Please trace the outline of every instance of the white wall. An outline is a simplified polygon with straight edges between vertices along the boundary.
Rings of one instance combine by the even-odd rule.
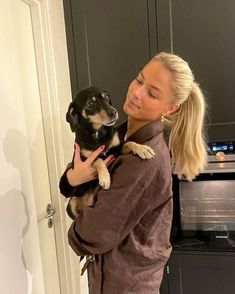
[[[37,167],[36,161],[37,157],[33,156],[34,151],[38,151],[39,160],[43,162],[45,154],[42,145],[37,145],[37,139],[43,135],[40,112],[40,102],[39,97],[37,75],[31,26],[31,20],[29,8],[23,1],[1,1],[0,24],[1,29],[0,40],[0,61],[1,65],[0,72],[1,93],[0,106],[0,164],[1,168],[0,185],[0,292],[6,294],[21,293],[31,293],[32,285],[42,293],[44,292],[41,259],[39,243],[36,210],[34,198],[35,194],[34,177],[32,170]],[[46,185],[40,188],[42,194],[47,194]],[[46,164],[41,164],[41,172],[45,172]],[[17,15],[9,12],[17,11]],[[41,181],[36,182],[41,185]]]
[[[25,81],[21,73],[26,71],[29,80],[37,87],[38,80],[35,75],[34,57],[24,53],[22,57],[18,56],[22,52],[17,41],[23,36],[17,24],[8,22],[14,19],[12,14],[3,9],[4,5],[8,5],[9,11],[15,11],[18,15],[20,10],[13,5],[21,2],[26,6],[23,1],[5,0],[1,2],[0,19],[1,30],[0,35],[0,61],[1,65],[0,72],[0,85],[1,89],[0,110],[0,162],[1,168],[0,173],[0,292],[6,294],[32,294],[45,293],[40,287],[43,283],[42,268],[39,244],[35,202],[33,198],[34,189],[33,182],[40,187],[42,193],[38,196],[43,198],[45,194],[43,182],[41,182],[40,171],[37,171],[39,175],[32,174],[32,154],[37,154],[34,168],[38,169],[39,163],[47,160],[38,151],[36,138],[38,133],[43,134],[43,124],[38,125],[28,107],[25,107],[25,96],[34,99],[30,94],[25,92]],[[62,0],[47,1],[51,16],[50,20],[51,40],[53,49],[53,61],[54,81],[52,85],[58,104],[52,101],[50,102],[55,109],[55,114],[45,119],[52,119],[54,124],[57,138],[61,146],[56,150],[58,161],[58,174],[60,174],[72,157],[74,136],[65,120],[66,111],[71,100],[68,64],[64,22],[60,22],[63,17],[63,5]],[[69,247],[67,262],[70,262],[68,272],[71,277],[71,286],[68,291],[61,294],[88,294],[86,274],[80,279],[80,268],[79,259]],[[31,100],[34,109],[40,109],[39,101]],[[63,208],[56,213],[64,214]],[[11,32],[6,32],[7,25]],[[67,243],[66,234],[63,240]],[[24,62],[24,57],[28,63]],[[27,42],[25,45],[28,49]]]

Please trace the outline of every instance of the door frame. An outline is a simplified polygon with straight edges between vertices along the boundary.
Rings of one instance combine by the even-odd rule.
[[[54,217],[54,226],[60,284],[60,289],[61,293],[73,293],[71,258],[67,241],[67,224],[65,210],[64,208],[65,204],[64,198],[60,196],[59,185],[59,179],[65,165],[65,161],[63,148],[64,144],[64,137],[62,131],[62,124],[64,120],[65,108],[71,100],[71,92],[69,76],[69,68],[67,58],[67,53],[63,6],[62,0],[23,0],[30,8],[32,20],[34,41],[36,56],[42,112],[44,133],[46,145],[48,171],[50,184],[51,198],[52,203],[57,212]]]

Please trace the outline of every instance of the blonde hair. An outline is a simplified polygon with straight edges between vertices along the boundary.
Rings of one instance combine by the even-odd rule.
[[[173,172],[178,175],[179,178],[184,178],[191,181],[205,166],[207,161],[207,156],[205,140],[203,131],[206,105],[204,96],[198,84],[194,80],[193,74],[187,62],[178,56],[173,54],[163,52],[156,55],[153,59],[160,62],[168,70],[172,73],[173,78],[172,93],[173,93],[172,102],[179,105],[179,108],[174,112],[168,115],[165,119],[166,123],[170,126],[169,143],[169,149],[171,153],[173,164]]]

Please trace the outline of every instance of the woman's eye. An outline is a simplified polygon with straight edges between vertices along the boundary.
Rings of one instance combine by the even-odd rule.
[[[135,79],[138,84],[142,84],[144,82],[140,81],[142,80],[137,77],[136,79]]]
[[[149,89],[148,92],[149,96],[153,98],[157,98],[157,96],[153,94]]]
[[[152,97],[156,97],[150,92],[152,91],[148,91],[148,94]]]

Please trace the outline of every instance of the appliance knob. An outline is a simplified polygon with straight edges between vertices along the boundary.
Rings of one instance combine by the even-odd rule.
[[[215,156],[217,160],[222,161],[224,160],[225,156],[224,152],[220,152],[222,151],[218,152],[217,152]]]

